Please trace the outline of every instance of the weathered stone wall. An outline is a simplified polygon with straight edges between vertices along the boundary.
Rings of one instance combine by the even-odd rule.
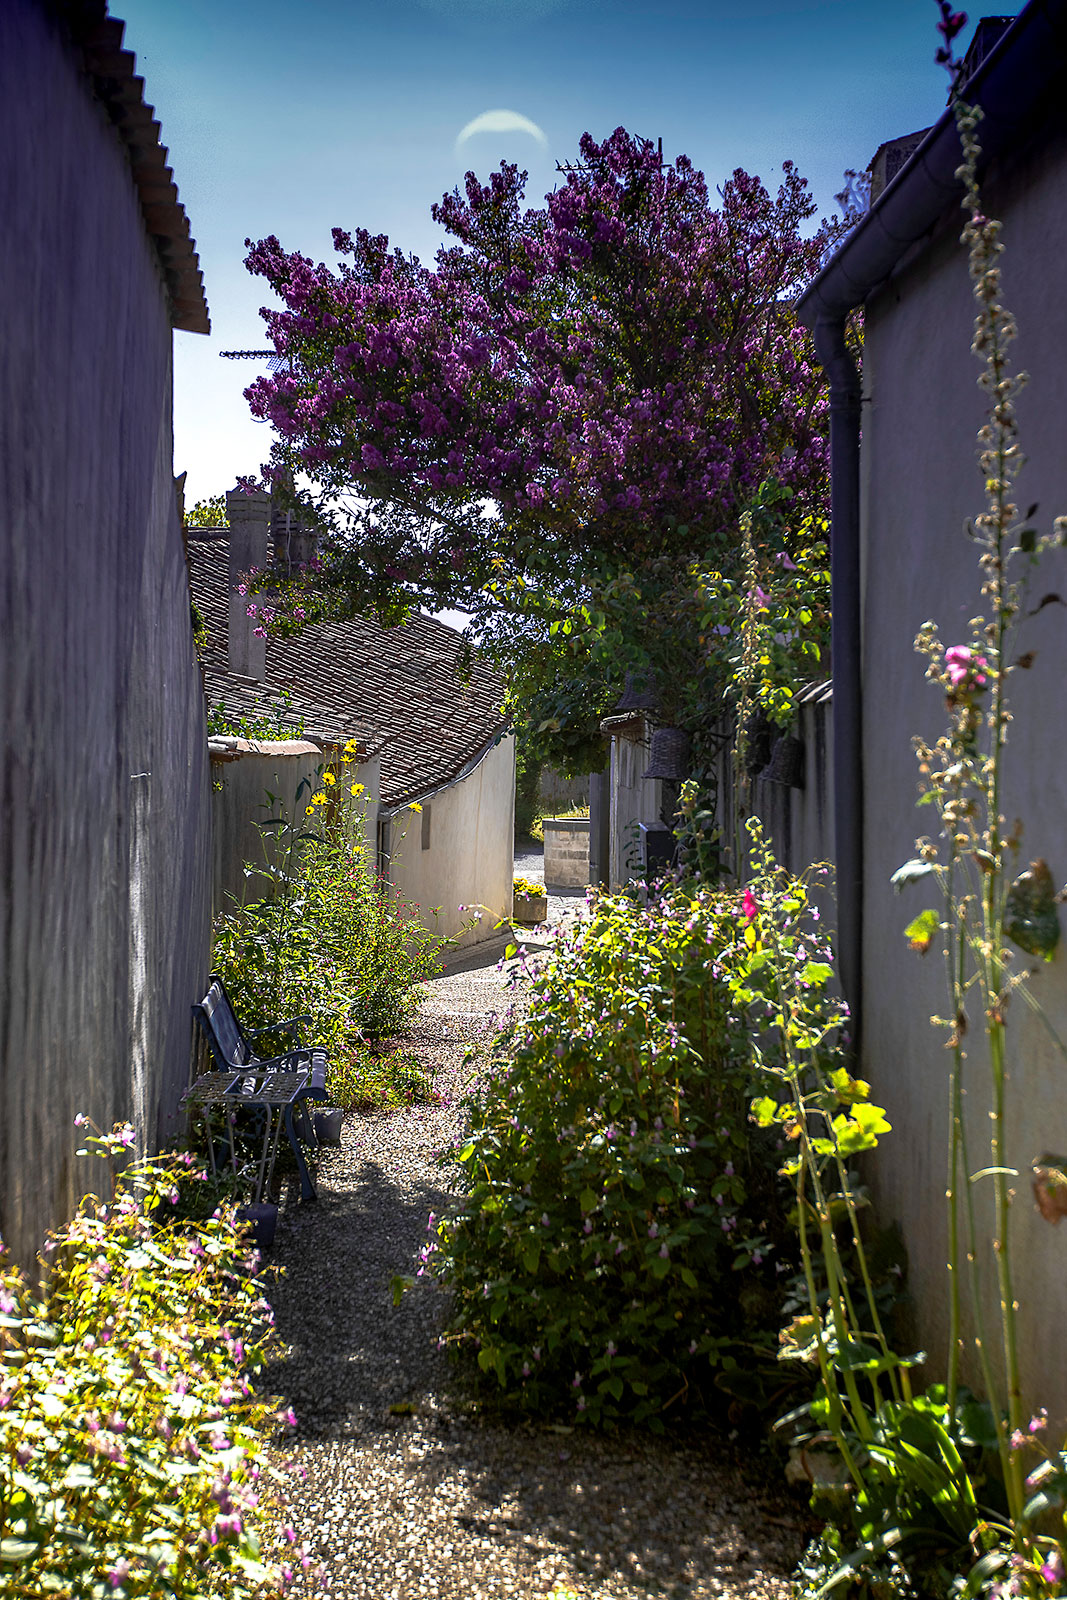
[[[588,818],[581,819],[544,820],[544,875],[546,886],[550,891],[562,889],[584,889],[590,882],[589,853],[590,822]]]
[[[0,7],[0,299],[5,312],[0,358],[0,683],[4,717],[0,802],[0,1231],[22,1260],[31,1260],[46,1227],[60,1219],[98,1174],[75,1160],[74,1115],[88,1112],[100,1125],[131,1116],[143,1146],[168,1129],[188,1072],[191,1003],[207,971],[210,887],[209,785],[202,691],[191,640],[188,588],[173,484],[170,321],[160,273],[134,190],[127,154],[61,36],[33,0],[5,0]]]

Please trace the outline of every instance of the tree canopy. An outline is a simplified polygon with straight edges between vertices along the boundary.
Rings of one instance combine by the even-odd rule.
[[[314,482],[322,507],[331,506],[334,554],[354,592],[479,609],[486,582],[534,576],[557,592],[684,549],[706,552],[733,540],[739,511],[761,482],[772,476],[806,505],[823,495],[826,459],[824,402],[806,331],[797,326],[788,307],[827,249],[828,225],[804,236],[815,205],[791,162],[776,196],[738,169],[713,207],[704,179],[685,156],[663,166],[653,143],[618,130],[602,143],[582,137],[580,166],[540,209],[523,209],[525,174],[506,162],[483,186],[474,175],[432,209],[452,241],[429,268],[366,231],[333,231],[340,264],[332,270],[268,238],[250,246],[248,267],[266,279],[283,304],[262,314],[285,366],[247,391],[254,414],[271,421],[280,440],[279,459]]]

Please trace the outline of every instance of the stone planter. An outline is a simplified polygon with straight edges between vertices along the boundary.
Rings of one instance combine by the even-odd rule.
[[[548,894],[537,895],[515,892],[513,898],[513,909],[512,920],[523,925],[533,925],[546,921],[548,912]]]
[[[544,849],[544,879],[549,890],[583,890],[589,885],[589,843],[590,823],[588,817],[563,819],[543,819]]]

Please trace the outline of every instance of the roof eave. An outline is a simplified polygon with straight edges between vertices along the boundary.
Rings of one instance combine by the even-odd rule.
[[[908,252],[929,236],[951,205],[958,202],[963,190],[956,173],[963,157],[953,114],[949,107],[796,304],[797,319],[811,329],[820,321],[838,321],[885,283]],[[1016,145],[1028,129],[1040,121],[1050,97],[1062,83],[1067,57],[1067,0],[1030,0],[965,86],[965,98],[981,106],[984,115],[979,129],[983,168]]]
[[[52,0],[53,8],[62,19],[79,51],[96,94],[126,148],[145,226],[157,256],[169,296],[172,328],[206,334],[210,332],[210,319],[195,241],[167,160],[168,150],[160,141],[160,124],[154,120],[154,108],[144,101],[144,80],[135,74],[136,56],[122,47],[125,23],[107,14],[106,0]]]

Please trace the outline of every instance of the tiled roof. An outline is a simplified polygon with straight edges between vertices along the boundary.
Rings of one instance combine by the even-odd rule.
[[[125,23],[108,15],[106,0],[52,0],[52,10],[65,24],[81,56],[95,92],[126,147],[145,225],[159,258],[171,302],[171,322],[177,330],[210,333],[210,320],[196,248],[167,159],[168,149],[160,143],[160,124],[154,120],[154,108],[144,101],[144,80],[135,75],[136,56],[122,47]]]
[[[381,799],[385,806],[400,806],[454,780],[502,729],[503,681],[476,659],[467,683],[456,672],[463,641],[459,631],[418,613],[398,628],[384,629],[370,619],[314,624],[292,639],[268,638],[265,677],[260,682],[230,672],[227,657],[228,607],[228,541],[224,534],[200,538],[190,529],[188,547],[192,593],[208,629],[208,644],[202,655],[208,704],[222,702],[230,714],[261,715],[264,701],[292,692],[292,715],[303,719],[307,733],[330,744],[358,738],[361,758],[381,757]]]

